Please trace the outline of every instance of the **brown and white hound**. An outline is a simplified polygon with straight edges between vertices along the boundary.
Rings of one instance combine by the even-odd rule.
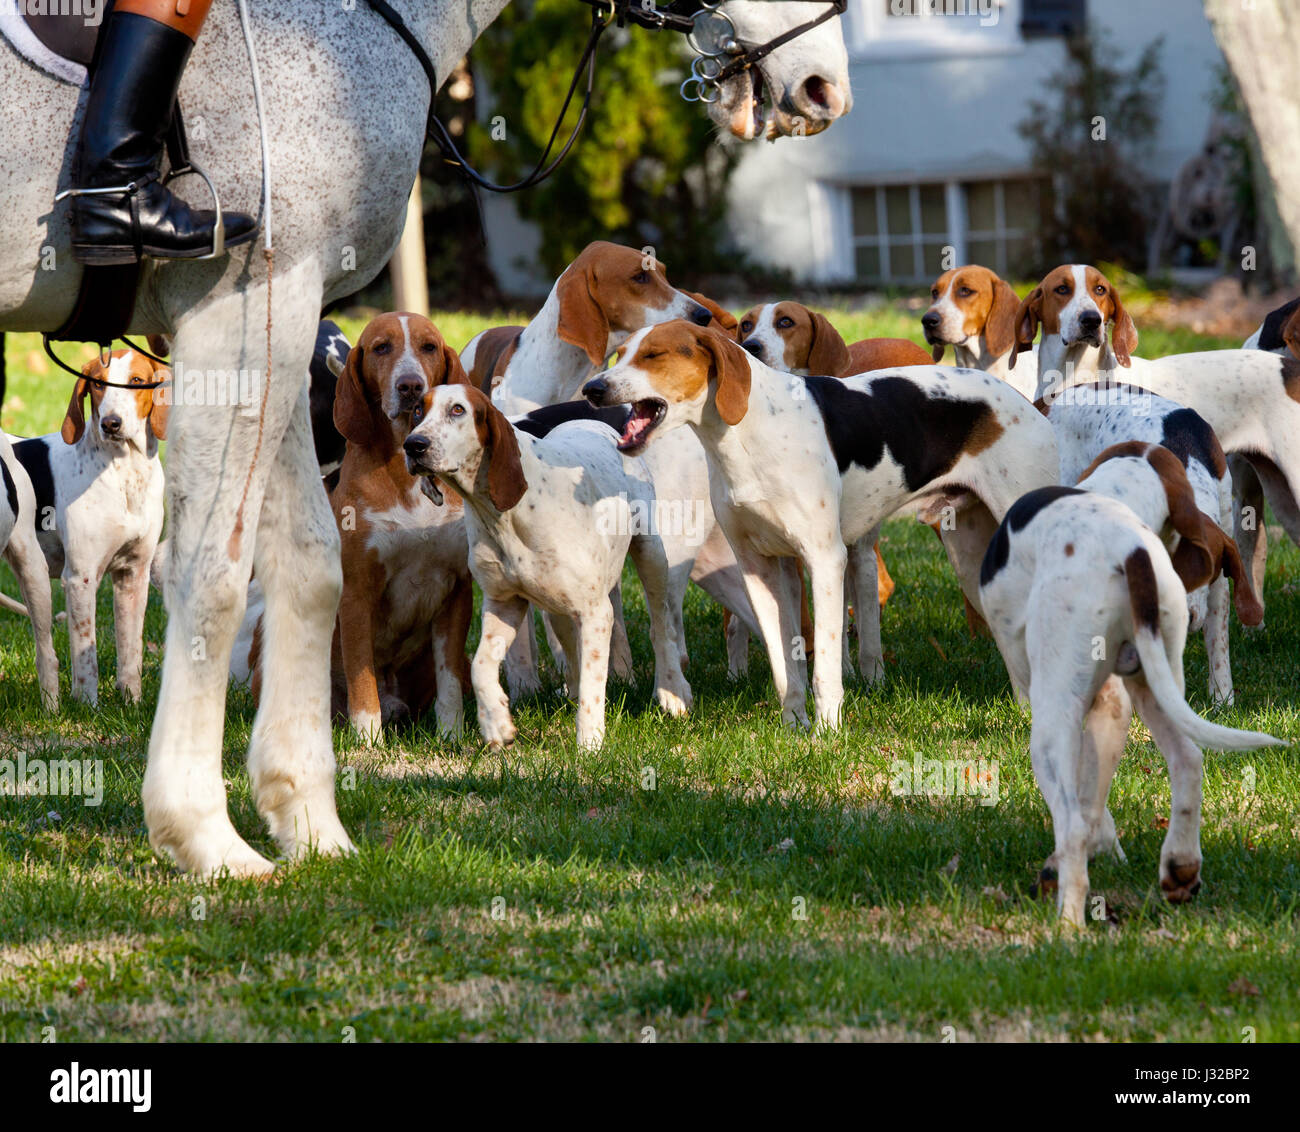
[[[419,479],[408,472],[402,449],[410,414],[435,386],[469,383],[458,357],[427,318],[411,313],[388,313],[371,320],[353,347],[335,390],[334,422],[348,443],[331,500],[341,538],[343,585],[335,642],[335,706],[345,711],[361,738],[378,742],[384,722],[407,715],[416,718],[434,701],[439,731],[453,735],[462,727],[462,701],[468,677],[465,644],[472,613],[472,589],[461,500],[449,494],[441,507],[426,497]]]
[[[931,287],[931,304],[922,316],[921,321],[926,340],[933,348],[933,361],[940,362],[946,348],[952,346],[956,366],[982,370],[1008,382],[1029,399],[1033,399],[1036,377],[1034,356],[1028,355],[1013,361],[1016,346],[1015,323],[1020,301],[1012,287],[989,269],[978,265],[967,265],[944,272]]]

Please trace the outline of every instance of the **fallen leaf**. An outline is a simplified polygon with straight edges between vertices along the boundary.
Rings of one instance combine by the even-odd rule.
[[[1260,995],[1261,991],[1259,987],[1252,983],[1243,976],[1240,976],[1228,985],[1228,992],[1237,996],[1245,996],[1256,997]]]
[[[956,853],[939,871],[942,875],[953,876],[958,868],[960,860],[960,854]]]

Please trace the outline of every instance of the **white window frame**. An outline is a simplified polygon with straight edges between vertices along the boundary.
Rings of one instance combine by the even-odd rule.
[[[897,0],[917,7],[917,16],[890,18],[883,10],[884,0],[850,0],[844,19],[846,44],[852,60],[873,59],[908,60],[957,55],[996,54],[1023,51],[1024,43],[1019,30],[1022,0],[992,0],[998,19],[991,26],[980,26],[978,18],[964,19],[947,18],[930,12],[929,4],[968,4],[973,10],[980,0]]]
[[[1000,177],[969,177],[835,185],[815,181],[816,215],[822,218],[814,245],[821,280],[884,286],[914,284],[930,280],[916,273],[916,264],[925,243],[934,241],[934,234],[920,232],[920,185],[943,184],[947,227],[945,243],[953,248],[953,264],[966,263],[971,240],[992,240],[997,244],[996,263],[987,264],[1000,275],[1007,276],[1007,241],[1033,234],[1029,229],[1008,225],[1005,206],[1005,186],[1008,181],[1035,180],[1033,171],[1016,171]],[[964,185],[979,182],[994,183],[994,229],[970,229]],[[887,231],[885,189],[901,185],[908,188],[913,228],[909,236],[892,237]],[[856,190],[875,190],[878,232],[871,236],[858,236],[853,230],[852,194]],[[881,251],[881,277],[867,281],[857,275],[856,254],[857,247],[879,247]],[[906,249],[910,262],[904,267],[895,263],[899,247]]]

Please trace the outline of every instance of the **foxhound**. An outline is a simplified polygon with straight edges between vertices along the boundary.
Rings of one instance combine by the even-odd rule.
[[[19,603],[5,595],[0,595],[5,608],[29,617],[34,638],[37,676],[44,709],[57,710],[59,696],[58,663],[52,640],[52,604],[49,576],[37,535],[37,504],[31,481],[16,455],[8,437],[0,432],[0,553],[13,571],[18,583],[23,602]]]
[[[1234,536],[1251,571],[1254,590],[1262,602],[1267,539],[1260,536],[1264,498],[1293,542],[1300,539],[1300,359],[1256,350],[1221,350],[1175,355],[1149,360],[1132,356],[1138,341],[1137,330],[1116,289],[1099,271],[1088,265],[1063,265],[1053,270],[1023,301],[1015,319],[1018,348],[1028,348],[1042,326],[1035,400],[1048,400],[1062,389],[1079,384],[1121,381],[1136,385],[1196,411],[1211,426],[1227,455],[1247,461],[1257,477],[1263,494],[1257,506],[1248,503],[1235,509]]]
[[[519,336],[492,389],[492,402],[513,420],[536,408],[577,398],[582,385],[632,331],[679,317],[728,330],[736,321],[713,300],[671,287],[663,264],[631,248],[604,242],[589,244],[557,280],[540,312]],[[647,458],[658,499],[693,517],[692,524],[669,524],[660,532],[676,587],[691,579],[734,615],[727,627],[728,668],[733,677],[747,668],[749,631],[758,631],[733,554],[717,524],[709,499],[707,462],[696,438],[684,432]],[[531,619],[517,639],[507,663],[507,678],[513,695],[532,690],[537,685]],[[616,615],[613,662],[617,671],[630,667],[630,653],[621,617]],[[679,622],[673,627],[685,655],[685,626]],[[480,350],[490,347],[483,334],[470,343]],[[551,642],[558,663],[563,667],[563,649]],[[476,352],[466,364],[478,363]]]
[[[144,623],[148,599],[149,573],[164,521],[164,476],[157,445],[166,436],[169,369],[130,349],[114,351],[106,367],[98,357],[85,364],[75,385],[60,432],[16,442],[14,450],[32,482],[38,515],[37,534],[50,577],[62,577],[70,637],[72,697],[94,705],[98,699],[98,665],[96,651],[96,594],[106,572],[112,576],[116,646],[116,686],[133,703],[140,699]],[[92,420],[87,428],[84,405],[89,397]]]
[[[688,712],[692,693],[683,675],[669,605],[681,602],[682,592],[671,592],[667,561],[653,525],[636,519],[654,514],[655,492],[642,462],[619,455],[616,432],[598,421],[573,421],[552,429],[542,440],[515,428],[477,388],[448,385],[433,389],[410,415],[411,430],[403,445],[408,471],[424,478],[429,497],[440,502],[444,485],[464,498],[470,569],[483,592],[482,636],[470,667],[483,739],[493,748],[510,744],[517,734],[499,678],[499,667],[532,604],[550,612],[569,658],[569,688],[578,700],[576,730],[579,747],[599,748],[605,733],[605,696],[613,616],[610,594],[618,585],[629,552],[645,587],[655,659],[655,688],[660,707],[671,716]]]
[[[1284,354],[1289,350],[1294,357],[1300,358],[1300,298],[1296,298],[1270,313],[1258,329],[1243,344],[1243,349],[1258,349],[1280,354]]]
[[[737,339],[746,351],[772,368],[800,376],[817,375],[840,377],[882,369],[913,365],[931,365],[930,356],[907,339],[864,339],[849,346],[826,316],[796,302],[785,301],[756,306],[739,319]],[[878,581],[878,601],[883,606],[895,589],[877,543],[873,548]],[[858,565],[858,558],[866,549],[855,546],[849,550],[849,576],[854,578]],[[805,622],[803,629],[805,638],[809,635],[809,626]]]
[[[1015,321],[1021,303],[1012,287],[989,269],[978,265],[967,265],[944,272],[931,287],[931,304],[921,317],[925,340],[933,347],[933,361],[941,361],[946,347],[952,346],[957,366],[983,370],[1009,383],[1029,399],[1033,400],[1036,386],[1035,359],[1032,355],[1015,360]]]
[[[1028,493],[1010,509],[991,542],[980,572],[983,610],[1020,698],[1028,700],[1032,715],[1031,750],[1034,773],[1052,817],[1056,845],[1039,879],[1042,890],[1057,884],[1057,909],[1064,919],[1082,926],[1088,889],[1087,856],[1103,851],[1124,857],[1106,801],[1134,705],[1168,763],[1172,802],[1159,868],[1160,885],[1170,903],[1188,901],[1200,887],[1199,831],[1203,756],[1200,748],[1246,749],[1283,744],[1266,734],[1228,729],[1201,719],[1185,702],[1182,654],[1187,630],[1186,586],[1203,584],[1238,553],[1232,541],[1198,509],[1180,460],[1158,445],[1130,443],[1105,450],[1076,487],[1050,486]],[[1237,609],[1244,623],[1263,616],[1238,563]]]
[[[966,490],[998,518],[1028,488],[1054,481],[1057,457],[1051,426],[1006,384],[979,372],[942,367],[913,367],[839,379],[821,376],[797,377],[771,369],[720,332],[675,322],[639,331],[625,345],[614,368],[588,382],[583,391],[595,405],[632,403],[633,413],[619,443],[623,452],[638,453],[658,437],[686,424],[698,435],[708,456],[714,509],[739,561],[767,649],[785,722],[807,724],[796,559],[808,565],[813,593],[816,721],[820,727],[838,727],[842,700],[841,642],[846,547],[866,537],[874,542],[881,522],[906,502],[937,492]],[[875,571],[861,570],[856,599],[869,679],[883,674]]]
[[[473,602],[463,510],[458,498],[436,505],[423,492],[420,479],[408,471],[402,448],[410,415],[436,386],[469,384],[458,357],[427,318],[411,313],[388,313],[372,319],[352,348],[337,387],[332,417],[347,442],[337,485],[329,496],[340,533],[343,580],[336,637],[335,708],[343,707],[360,738],[378,743],[384,723],[406,716],[416,718],[433,701],[440,732],[454,736],[462,727],[466,642]]]
[[[847,344],[827,317],[797,302],[785,301],[754,306],[739,319],[737,339],[745,350],[774,368],[802,376],[815,375],[841,377],[881,369],[931,364],[931,357],[911,340],[895,338],[872,338]]]

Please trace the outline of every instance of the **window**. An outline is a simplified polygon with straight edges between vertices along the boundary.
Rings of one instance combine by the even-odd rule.
[[[858,282],[878,284],[913,284],[931,281],[944,271],[944,248],[953,248],[953,263],[981,263],[1007,279],[1031,273],[1036,269],[1038,218],[1047,201],[1046,180],[1027,178],[1014,180],[956,181],[904,185],[856,186],[850,189],[854,276]]]
[[[1006,47],[1017,42],[1021,0],[851,0],[848,12],[848,40],[856,55],[967,52]]]

